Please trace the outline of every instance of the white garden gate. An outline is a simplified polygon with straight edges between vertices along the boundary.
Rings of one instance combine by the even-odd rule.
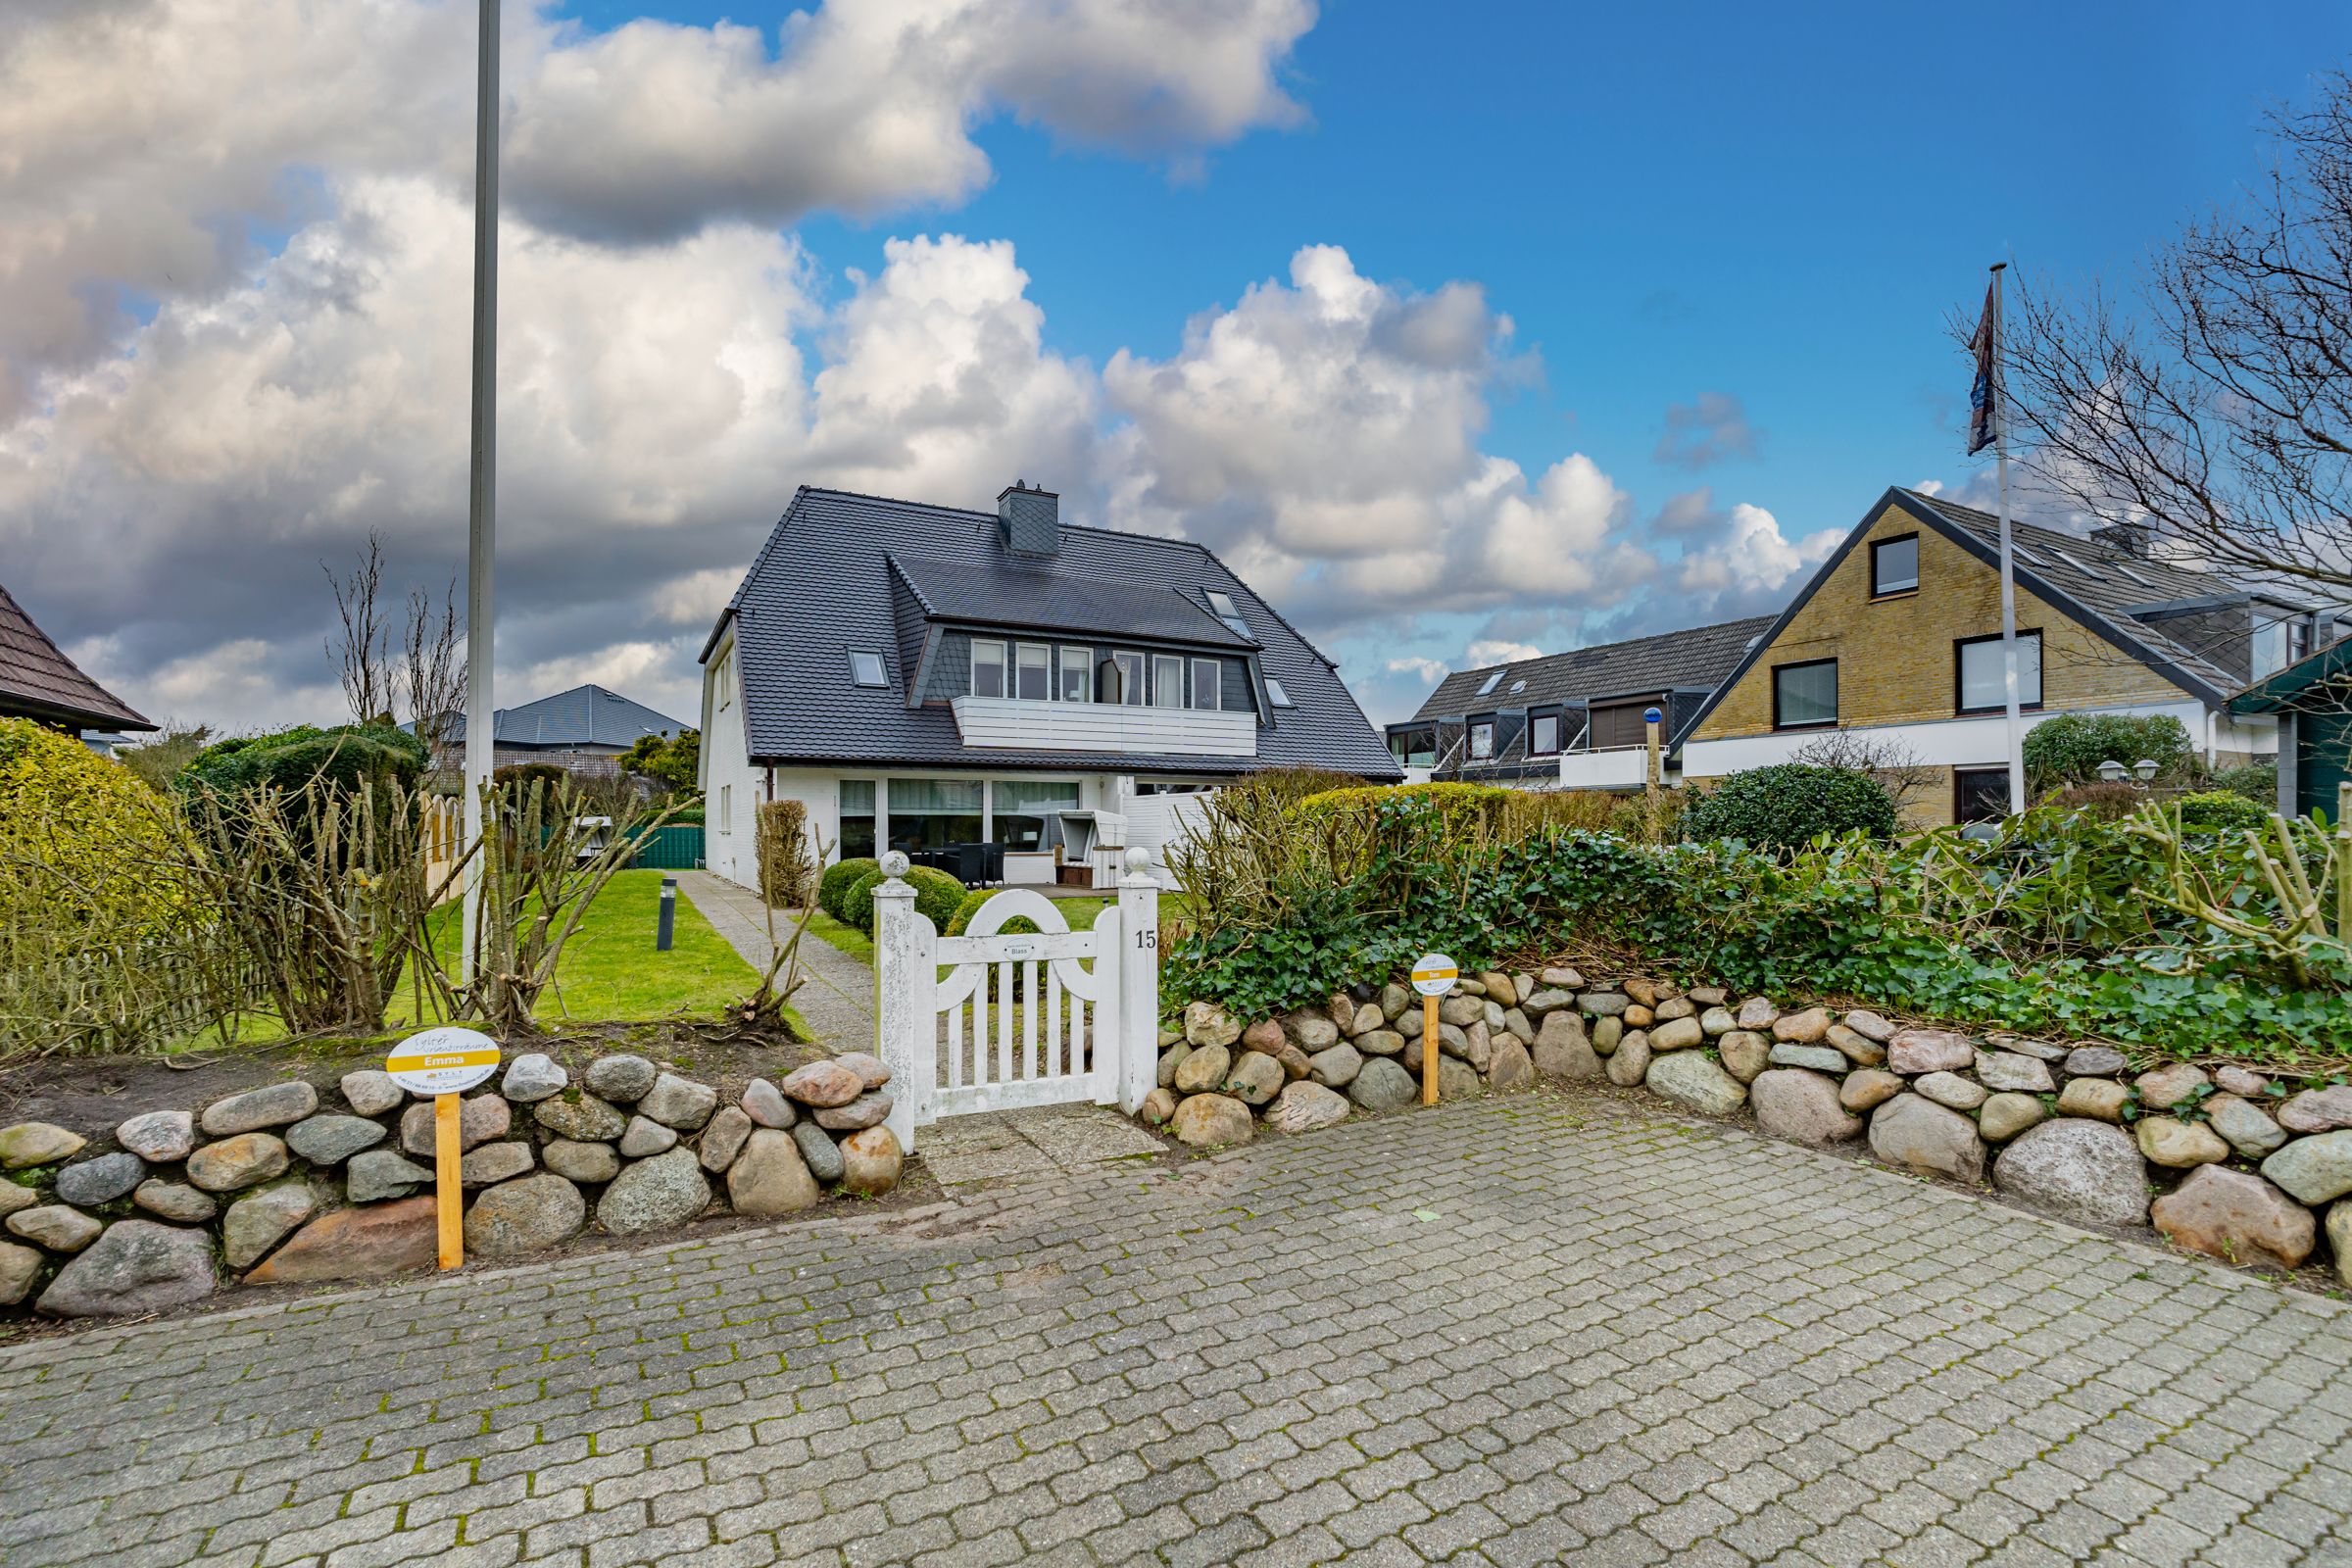
[[[905,1150],[913,1151],[917,1129],[945,1116],[1064,1102],[1114,1104],[1133,1114],[1153,1086],[1157,1054],[1157,886],[1143,851],[1130,851],[1114,907],[1103,908],[1091,931],[1072,932],[1053,901],[1030,889],[1007,889],[985,903],[962,935],[945,938],[915,906],[915,890],[904,880],[907,858],[894,851],[881,860],[887,878],[874,889],[878,1054],[893,1073],[894,1102],[889,1123]],[[1006,934],[1002,928],[1018,915],[1036,924],[1037,932]]]

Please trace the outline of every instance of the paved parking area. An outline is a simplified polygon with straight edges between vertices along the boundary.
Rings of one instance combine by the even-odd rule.
[[[1534,1095],[1388,1117],[1174,1167],[1117,1163],[1045,1173],[934,1209],[700,1237],[666,1245],[0,1348],[0,1560],[12,1564],[503,1564],[1029,1563],[2346,1563],[2352,1550],[2352,1313],[2336,1302],[2079,1232],[1847,1161],[1610,1102]]]

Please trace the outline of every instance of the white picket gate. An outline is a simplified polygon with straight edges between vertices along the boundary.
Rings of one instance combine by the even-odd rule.
[[[915,890],[903,879],[907,858],[895,851],[881,860],[887,879],[874,889],[878,1054],[893,1073],[894,1105],[888,1122],[906,1150],[914,1150],[916,1129],[950,1115],[1064,1102],[1114,1104],[1133,1114],[1152,1087],[1157,1062],[1157,888],[1143,851],[1131,851],[1114,908],[1104,908],[1091,931],[1072,932],[1053,901],[1030,889],[1008,889],[988,900],[962,935],[944,938],[914,906]],[[1018,915],[1036,924],[1038,932],[1005,934],[1002,927]]]

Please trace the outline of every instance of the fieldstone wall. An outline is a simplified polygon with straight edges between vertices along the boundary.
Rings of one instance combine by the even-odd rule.
[[[375,1279],[437,1266],[433,1106],[373,1069],[346,1074],[327,1096],[304,1080],[266,1085],[185,1110],[152,1110],[108,1129],[81,1132],[39,1121],[0,1128],[0,1306],[72,1317],[146,1312],[195,1301],[235,1285]],[[904,1152],[887,1125],[889,1069],[863,1053],[807,1063],[775,1083],[755,1078],[733,1104],[718,1090],[628,1054],[597,1057],[578,1082],[546,1054],[514,1056],[495,1085],[465,1098],[460,1119],[466,1256],[502,1260],[555,1248],[589,1230],[621,1236],[674,1227],[710,1214],[780,1215],[813,1207],[827,1191],[878,1197],[900,1181]]]
[[[2177,1245],[2231,1262],[2294,1268],[2325,1258],[2352,1285],[2352,1086],[2294,1090],[2247,1067],[2176,1064],[2136,1074],[2125,1054],[2104,1046],[2069,1048],[1996,1032],[1982,1038],[1944,1027],[1903,1027],[1872,1009],[1835,1010],[1629,976],[1590,982],[1574,967],[1482,973],[1440,1004],[1440,1099],[1512,1090],[1544,1078],[1644,1088],[1706,1115],[1749,1115],[1764,1132],[1826,1147],[1864,1141],[1877,1159],[1900,1169],[1995,1189],[2068,1220],[2099,1226],[2151,1226]],[[1195,1148],[1242,1144],[1262,1131],[1298,1132],[1419,1102],[1423,1044],[1421,1000],[1393,980],[1330,998],[1327,1005],[1247,1022],[1216,1003],[1195,1002],[1161,1041],[1158,1083],[1141,1115]]]

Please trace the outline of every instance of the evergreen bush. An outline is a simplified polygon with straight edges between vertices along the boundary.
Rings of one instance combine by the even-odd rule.
[[[1690,804],[1680,821],[1686,839],[1740,842],[1783,852],[1797,849],[1824,835],[1835,837],[1857,831],[1879,841],[1893,837],[1898,825],[1892,799],[1870,774],[1853,769],[1793,762],[1756,768],[1734,774]]]
[[[2233,831],[2264,828],[2270,820],[2271,809],[2239,794],[2223,789],[2183,795],[2177,803],[2183,828],[2210,831]]]
[[[943,931],[959,909],[967,895],[965,886],[952,874],[932,867],[914,866],[906,872],[906,881],[916,891],[915,909],[932,920],[935,930]]]
[[[2194,754],[2187,731],[2178,718],[2168,714],[2145,715],[2067,713],[2044,719],[2028,730],[2023,743],[2023,759],[2030,786],[2038,791],[2100,781],[2099,763],[2113,760],[2132,770],[2143,760],[2157,762],[2157,777],[2170,777],[2187,769]]]
[[[847,924],[870,936],[874,930],[873,890],[886,879],[878,864],[858,878],[841,897],[841,912],[838,917]]]
[[[817,900],[820,908],[837,920],[847,920],[844,902],[851,888],[867,873],[878,870],[878,860],[870,856],[842,859],[824,870],[819,878]]]

